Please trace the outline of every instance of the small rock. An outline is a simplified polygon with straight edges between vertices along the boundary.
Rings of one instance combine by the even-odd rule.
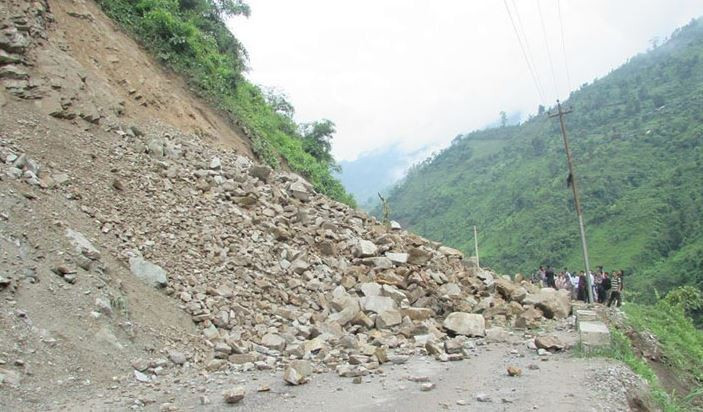
[[[134,372],[135,379],[140,382],[146,383],[151,381],[151,380],[148,375],[136,370],[132,371]]]
[[[159,410],[162,412],[174,412],[178,410],[178,408],[174,405],[170,403],[163,403],[162,405],[161,403]]]
[[[480,402],[492,402],[492,401],[489,395],[484,393],[480,393],[476,395],[476,400]]]
[[[396,365],[400,365],[405,363],[409,360],[409,356],[405,355],[394,355],[389,357],[389,360],[392,364]]]
[[[240,402],[244,397],[246,392],[244,387],[240,386],[237,386],[230,389],[223,391],[223,397],[225,402],[229,404],[234,404]]]
[[[409,379],[408,380],[419,383],[425,382],[429,382],[430,380],[431,379],[427,376],[411,376],[407,378]]]
[[[518,367],[514,366],[508,366],[507,371],[508,375],[512,377],[521,376],[522,372],[522,369]]]
[[[435,384],[430,382],[431,383],[423,383],[421,386],[421,391],[430,391],[436,387],[436,385]]]
[[[122,182],[119,179],[115,178],[112,182],[112,186],[115,190],[120,191],[124,191],[124,186]]]
[[[177,351],[173,351],[173,350],[168,352],[169,359],[175,364],[178,365],[182,365],[187,361],[186,356],[184,353]]]

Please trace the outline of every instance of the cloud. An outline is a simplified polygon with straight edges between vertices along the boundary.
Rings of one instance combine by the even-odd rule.
[[[235,18],[228,24],[250,53],[250,80],[285,90],[296,109],[297,120],[304,122],[328,117],[337,124],[337,134],[333,143],[333,152],[339,160],[353,160],[362,153],[394,146],[405,153],[427,146],[444,146],[457,134],[478,128],[496,119],[500,111],[534,113],[539,103],[552,104],[556,98],[555,85],[562,99],[568,95],[556,0],[540,0],[555,76],[552,75],[537,8],[537,0],[507,2],[511,7],[515,4],[526,34],[538,76],[543,86],[546,101],[540,100],[523,59],[503,2],[491,0],[426,2],[399,0],[341,2],[317,0],[283,1],[249,0],[253,13],[249,19]],[[651,38],[665,36],[694,17],[703,14],[703,2],[692,0],[647,0],[641,1],[571,0],[561,2],[568,62],[572,88],[606,74],[631,56],[647,49]]]

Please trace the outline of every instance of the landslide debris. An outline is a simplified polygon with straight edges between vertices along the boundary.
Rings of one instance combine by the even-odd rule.
[[[150,354],[130,359],[134,381],[145,384],[156,382],[175,368],[199,368],[205,371],[279,370],[291,386],[307,382],[313,372],[333,370],[343,377],[361,377],[386,364],[404,364],[412,355],[429,354],[441,361],[459,361],[473,354],[476,340],[501,338],[508,327],[537,327],[547,318],[563,318],[569,315],[568,297],[553,290],[537,290],[526,282],[517,283],[480,268],[458,251],[402,230],[397,224],[387,228],[371,216],[319,195],[303,177],[260,165],[233,149],[214,146],[209,139],[155,119],[147,123],[124,115],[121,102],[102,88],[95,89],[74,60],[62,60],[78,68],[74,76],[49,79],[43,73],[41,57],[51,39],[47,28],[54,20],[46,2],[37,1],[4,8],[0,25],[0,79],[4,104],[24,108],[13,113],[13,133],[0,131],[0,188],[21,207],[21,219],[3,213],[1,230],[19,229],[23,218],[38,220],[45,227],[59,228],[64,239],[55,242],[57,261],[51,270],[62,291],[81,292],[93,302],[88,321],[82,315],[64,322],[79,327],[107,318],[121,326],[123,334],[105,323],[93,337],[115,351],[123,351],[138,340],[139,324],[126,315],[149,308],[143,301],[129,306],[123,284],[132,282],[148,292],[144,296],[158,295],[173,304],[160,306],[165,318],[175,305],[197,325],[197,335],[170,327],[148,332],[161,342],[147,344]],[[0,294],[15,305],[20,294],[33,292],[48,285],[34,268],[18,274],[0,276]],[[237,387],[222,394],[228,402],[238,402],[244,395]],[[86,12],[75,16],[89,24],[99,17]],[[52,208],[51,218],[31,212],[42,207]],[[18,381],[19,371],[3,372],[6,381]],[[45,255],[38,253],[35,260],[44,264]],[[75,227],[90,228],[93,237]],[[171,338],[179,332],[188,338]]]

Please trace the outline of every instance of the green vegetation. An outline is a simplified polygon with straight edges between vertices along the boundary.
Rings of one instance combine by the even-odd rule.
[[[249,6],[240,0],[97,0],[104,11],[131,33],[163,63],[186,78],[192,88],[243,125],[252,135],[252,149],[259,158],[273,167],[279,167],[279,158],[283,159],[290,168],[309,179],[317,190],[335,199],[355,206],[354,200],[331,174],[337,167],[330,154],[329,140],[334,132],[334,124],[326,120],[314,123],[328,126],[327,134],[317,140],[308,138],[306,127],[297,125],[292,118],[293,108],[282,96],[265,92],[245,79],[242,74],[246,66],[246,53],[243,47],[225,26],[223,18],[239,15],[249,15]]]
[[[690,297],[685,301],[680,301],[678,295],[682,288],[677,288],[668,294],[666,298],[660,300],[654,305],[645,305],[629,304],[625,305],[627,317],[630,325],[639,331],[646,331],[655,335],[660,343],[664,356],[675,370],[682,372],[686,378],[703,384],[703,331],[696,329],[691,319],[686,313],[687,302],[696,304],[699,309],[701,304],[701,295],[699,291],[693,297],[690,293],[691,289],[684,291]]]
[[[625,271],[626,297],[639,303],[656,302],[656,292],[664,293],[680,284],[703,288],[703,21],[694,19],[686,26],[676,31],[665,44],[631,59],[620,68],[572,93],[565,106],[575,108],[566,118],[585,217],[592,266],[603,265],[607,271],[621,269]],[[502,273],[533,272],[541,263],[574,269],[583,268],[577,222],[571,192],[567,186],[567,168],[558,122],[544,113],[516,126],[509,125],[473,132],[454,139],[451,146],[412,169],[408,175],[388,196],[394,218],[411,230],[469,253],[473,251],[472,225],[478,225],[481,262]]]
[[[582,356],[591,356],[606,357],[620,360],[649,383],[654,398],[665,411],[698,410],[703,403],[703,342],[703,332],[695,327],[691,318],[686,315],[703,307],[703,299],[700,291],[690,287],[681,287],[673,290],[653,305],[626,304],[624,307],[626,316],[625,324],[620,326],[623,330],[611,328],[612,344],[610,348],[586,352],[578,352]],[[622,331],[633,329],[641,336],[655,335],[660,352],[659,362],[664,362],[678,381],[692,388],[689,393],[675,393],[668,394],[647,360],[636,355],[632,348],[636,344]]]
[[[632,350],[630,341],[623,333],[616,329],[611,329],[611,336],[612,342],[610,348],[587,351],[577,350],[577,355],[587,357],[604,357],[618,360],[624,363],[635,373],[641,377],[649,384],[652,397],[665,412],[675,412],[687,410],[686,408],[669,395],[666,392],[660,385],[656,375],[645,360],[638,357]]]

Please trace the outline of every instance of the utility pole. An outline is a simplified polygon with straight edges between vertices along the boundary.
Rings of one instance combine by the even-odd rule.
[[[478,268],[480,268],[479,257],[478,245],[477,234],[477,228],[475,225],[473,226],[474,236],[475,249],[476,263]]]
[[[563,117],[572,112],[572,108],[564,112],[558,99],[557,104],[558,112],[549,115],[550,118],[555,117],[559,117],[559,119],[567,160],[569,172],[567,183],[571,186],[574,198],[576,212],[578,217],[583,256],[585,264],[589,303],[593,303],[593,293],[590,273],[589,260],[582,211],[578,194],[577,187],[576,178],[574,173],[572,156],[569,147],[567,135]]]

